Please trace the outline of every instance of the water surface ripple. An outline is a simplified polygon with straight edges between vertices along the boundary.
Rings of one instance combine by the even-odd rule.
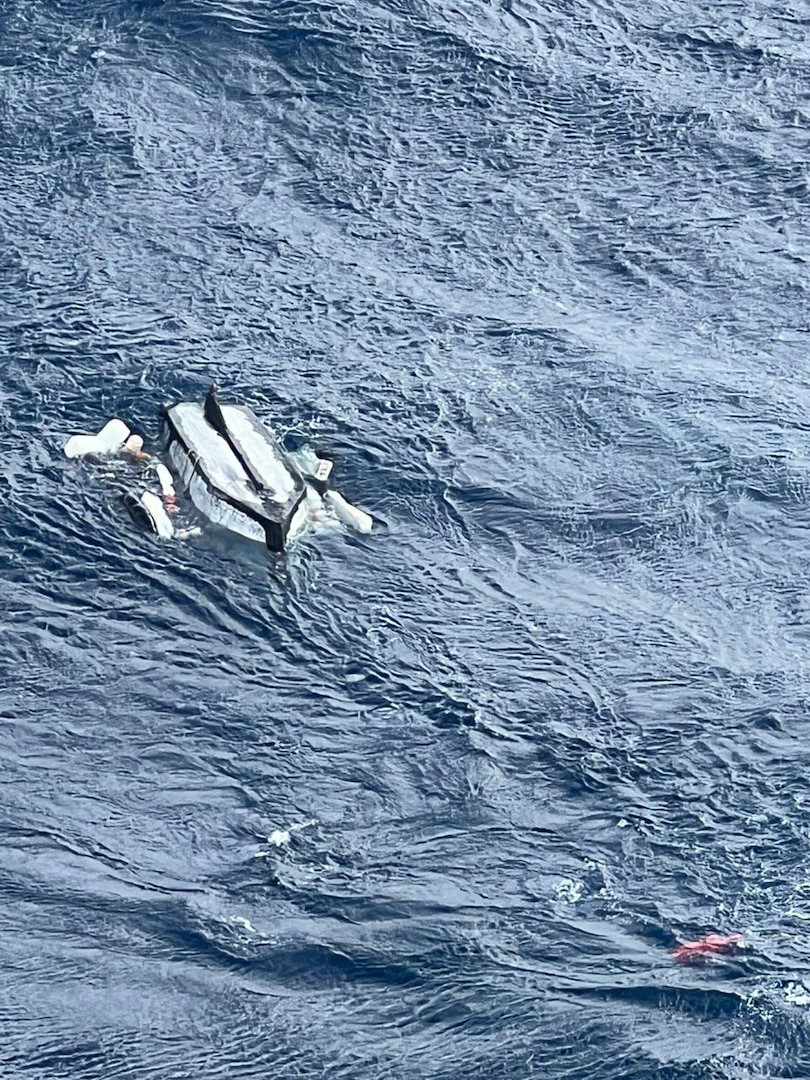
[[[524,0],[334,4],[331,0],[9,0],[0,6],[0,448],[5,495],[0,527],[3,603],[0,837],[2,1075],[32,1080],[230,1076],[602,1080],[730,1080],[808,1076],[810,870],[808,704],[810,463],[808,82],[810,7],[797,3],[528,3]],[[150,433],[161,402],[202,393],[212,378],[272,422],[333,454],[341,486],[378,519],[370,538],[333,533],[302,541],[284,562],[215,534],[166,546],[134,533],[94,472],[60,456],[65,436],[119,413]],[[709,931],[746,933],[750,949],[701,967],[673,964],[672,947]]]

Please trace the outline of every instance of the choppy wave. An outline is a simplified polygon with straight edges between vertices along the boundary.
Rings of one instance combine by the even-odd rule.
[[[806,62],[808,16],[802,7],[567,4],[337,5],[323,1],[15,2],[0,10],[0,344],[0,445],[6,489],[0,536],[4,572],[2,857],[4,1076],[305,1076],[647,1078],[682,1080],[804,1076],[809,1067],[807,650],[810,622],[805,585],[808,478]],[[342,488],[373,511],[379,527],[366,539],[335,533],[306,539],[281,563],[214,534],[171,547],[134,534],[93,473],[61,458],[64,437],[119,412],[150,433],[163,400],[201,393],[212,378],[283,430],[305,435],[333,455]],[[701,967],[673,965],[671,947],[710,930],[746,932],[750,948]]]

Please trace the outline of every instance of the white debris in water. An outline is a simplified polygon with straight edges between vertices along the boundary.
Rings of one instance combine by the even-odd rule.
[[[564,878],[556,885],[555,894],[558,900],[573,904],[582,898],[583,891],[583,886],[582,882],[568,878]]]
[[[175,531],[175,538],[179,540],[184,540],[196,537],[202,534],[201,528],[197,526],[192,526],[194,527],[182,528]]]
[[[295,823],[290,826],[290,832],[296,832],[312,826],[317,824],[317,819],[310,819],[306,821],[299,823]]]
[[[785,999],[787,1003],[801,1007],[810,1005],[810,992],[805,984],[790,982],[785,989]]]
[[[249,920],[241,916],[231,916],[229,921],[234,924],[241,926],[247,930],[248,932],[255,933],[255,928]]]
[[[313,825],[317,824],[317,819],[311,819],[303,822],[291,824],[288,828],[276,829],[271,832],[267,838],[267,842],[274,847],[278,848],[285,847],[290,841],[293,833],[304,829]],[[264,850],[260,850],[253,855],[256,858],[266,857],[270,851]]]
[[[619,828],[623,829],[629,826],[630,822],[625,818],[621,818],[617,824]]]

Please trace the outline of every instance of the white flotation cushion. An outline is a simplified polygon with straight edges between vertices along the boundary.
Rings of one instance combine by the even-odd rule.
[[[162,463],[158,463],[155,468],[164,498],[173,498],[176,494],[171,474],[168,468]]]
[[[130,431],[126,424],[118,418],[109,420],[97,435],[80,434],[72,436],[64,446],[64,452],[68,458],[76,458],[92,455],[101,456],[113,453],[119,450],[130,436]]]
[[[360,533],[367,534],[372,531],[373,521],[372,517],[364,511],[352,505],[338,491],[328,490],[323,497],[325,503],[343,523],[353,528]]]
[[[163,539],[171,539],[174,535],[174,528],[160,498],[152,492],[144,492],[139,500],[152,521],[156,534]]]

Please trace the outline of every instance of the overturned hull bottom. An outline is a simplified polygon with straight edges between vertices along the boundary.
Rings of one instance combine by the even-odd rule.
[[[269,546],[265,527],[242,510],[218,497],[198,470],[189,454],[179,442],[173,441],[168,448],[168,456],[174,471],[197,511],[210,522],[247,539]],[[324,505],[319,493],[308,487],[289,518],[284,541],[288,543],[303,532],[310,521],[318,519]]]
[[[248,408],[220,404],[212,389],[203,405],[189,402],[177,403],[164,411],[167,434],[167,451],[172,465],[195,507],[213,523],[249,539],[264,543],[273,551],[284,551],[291,530],[295,531],[306,512],[308,486],[302,474],[285,455],[270,432]]]

